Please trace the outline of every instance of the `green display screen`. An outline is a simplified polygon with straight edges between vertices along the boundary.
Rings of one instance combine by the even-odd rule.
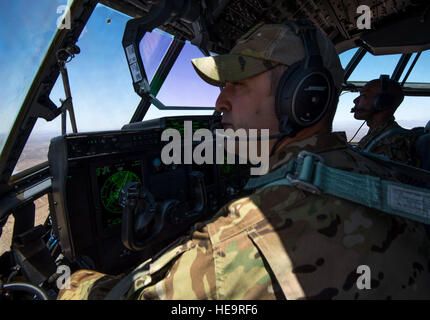
[[[121,163],[107,165],[96,168],[97,181],[99,188],[99,194],[103,223],[104,227],[109,227],[121,223],[122,219],[122,208],[117,201],[121,190],[128,182],[137,182],[142,183],[142,161],[138,160],[138,161],[125,162]]]
[[[185,124],[184,121],[183,121],[170,120],[166,122],[166,129],[174,129],[178,130],[181,134],[182,138],[184,135],[184,128]],[[192,130],[193,134],[199,129],[205,128],[209,128],[209,121],[207,120],[197,120],[199,121],[194,120],[193,122],[192,120]]]

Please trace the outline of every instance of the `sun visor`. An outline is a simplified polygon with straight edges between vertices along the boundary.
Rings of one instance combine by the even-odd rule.
[[[408,18],[377,29],[377,30],[362,34],[361,39],[375,55],[405,53],[410,53],[430,49],[430,19],[422,19],[419,17],[414,17],[412,18]]]

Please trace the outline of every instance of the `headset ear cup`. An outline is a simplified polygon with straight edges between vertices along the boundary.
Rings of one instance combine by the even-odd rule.
[[[387,86],[390,81],[391,81],[388,75],[381,75],[379,79],[381,88],[381,92],[376,95],[373,101],[373,107],[374,111],[379,112],[391,109],[394,105],[394,99],[391,94],[387,93]]]
[[[309,69],[300,68],[300,64],[293,65],[294,69],[283,75],[279,84],[276,97],[276,112],[281,125],[280,128],[282,133],[283,123],[288,120],[289,125],[296,129],[304,128],[312,125],[319,121],[326,113],[329,107],[334,101],[335,94],[333,80],[329,71],[324,68],[307,68]]]
[[[375,111],[380,112],[387,110],[388,110],[393,107],[394,102],[392,98],[389,94],[385,93],[380,93],[376,95],[373,101],[373,107]]]
[[[325,68],[318,43],[316,34],[317,30],[310,20],[291,25],[287,20],[286,24],[297,34],[299,33],[303,43],[305,52],[305,58],[289,67],[282,76],[278,86],[275,101],[275,109],[280,125],[280,132],[291,137],[304,128],[312,125],[319,121],[326,113],[330,105],[334,102],[336,93],[332,76],[330,72]]]
[[[380,110],[381,105],[380,98],[381,94],[377,94],[374,98],[373,103],[373,107],[374,111],[378,112],[382,110]]]

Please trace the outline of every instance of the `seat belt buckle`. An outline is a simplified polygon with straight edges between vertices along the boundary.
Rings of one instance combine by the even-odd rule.
[[[316,195],[322,194],[322,191],[311,182],[312,180],[315,169],[316,162],[324,163],[324,159],[319,155],[305,150],[301,151],[296,159],[296,166],[294,172],[287,175],[286,177],[290,182],[293,186]]]

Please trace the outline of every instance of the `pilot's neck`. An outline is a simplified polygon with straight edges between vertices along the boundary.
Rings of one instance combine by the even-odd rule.
[[[366,121],[366,123],[369,128],[369,132],[371,132],[375,130],[379,127],[386,124],[388,122],[392,119],[394,120],[392,115],[387,117],[387,114],[385,114],[381,112],[382,113],[375,113],[371,118]]]
[[[325,119],[320,121],[316,124],[310,127],[305,128],[298,132],[296,136],[292,138],[288,137],[283,138],[280,142],[276,147],[275,152],[276,152],[288,145],[296,141],[304,140],[305,139],[314,135],[319,134],[327,133],[331,132],[331,128],[327,125],[327,121]],[[272,150],[273,145],[270,145],[270,150]]]

